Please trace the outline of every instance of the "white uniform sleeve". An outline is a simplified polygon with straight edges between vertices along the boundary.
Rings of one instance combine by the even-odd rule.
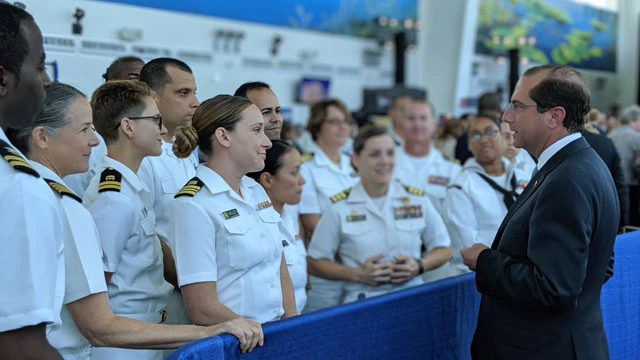
[[[133,209],[126,197],[119,193],[107,192],[108,193],[99,194],[96,200],[89,209],[97,227],[101,246],[104,253],[105,261],[105,271],[115,273],[121,258],[122,253],[128,239],[137,230],[132,220],[135,218]]]
[[[42,323],[53,323],[58,316],[56,312],[56,300],[57,256],[62,239],[61,218],[55,199],[49,189],[43,188],[34,189],[35,181],[42,182],[34,177],[33,181],[14,181],[10,184],[1,184],[7,187],[0,192],[0,199],[3,209],[0,221],[3,230],[2,239],[2,250],[0,254],[0,285],[2,289],[0,293],[0,333]]]
[[[201,206],[185,198],[179,198],[173,203],[169,226],[169,242],[175,261],[179,285],[182,286],[194,283],[210,281],[217,281],[216,238],[216,233],[213,221]]]
[[[340,244],[340,217],[334,206],[330,206],[322,215],[316,227],[309,245],[308,254],[311,257],[315,259],[328,259],[335,262],[335,256]]]
[[[102,256],[95,224],[89,212],[79,203],[69,198],[63,198],[62,202],[66,212],[71,232],[71,239],[65,239],[64,255],[65,263],[65,305],[92,294],[107,291],[102,260]]]
[[[312,177],[311,170],[309,165],[305,166],[304,163],[301,167],[300,172],[306,182],[302,188],[301,199],[299,205],[299,214],[321,214],[321,210],[320,206],[315,182]]]
[[[460,189],[454,188],[449,188],[446,194],[443,212],[444,221],[451,237],[454,253],[456,257],[459,249],[472,246],[476,240],[478,235],[478,227],[473,204],[471,200],[465,192]]]
[[[426,197],[423,202],[424,214],[423,214],[426,225],[421,235],[422,240],[428,253],[429,252],[438,247],[447,247],[451,245],[451,241],[441,216],[436,210],[429,200]]]

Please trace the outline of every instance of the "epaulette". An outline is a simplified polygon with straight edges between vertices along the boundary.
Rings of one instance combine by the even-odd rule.
[[[186,196],[192,197],[201,189],[204,184],[198,177],[194,177],[188,181],[186,185],[179,190],[174,197],[175,198]]]
[[[120,192],[121,188],[121,184],[122,174],[113,168],[110,167],[102,171],[98,190],[99,193],[110,191]]]
[[[82,203],[82,199],[65,186],[55,181],[50,179],[44,178],[46,182],[54,191],[62,196],[67,196],[81,203]]]
[[[596,128],[592,125],[587,123],[587,124],[584,125],[584,129],[589,132],[595,134],[600,134]]]
[[[332,203],[336,203],[347,198],[351,190],[351,188],[349,188],[345,190],[330,197],[330,199]]]
[[[414,195],[423,196],[424,196],[425,192],[425,191],[419,188],[403,184],[402,183],[403,188],[409,193]]]
[[[9,164],[12,167],[16,170],[29,174],[38,178],[40,177],[39,173],[29,164],[27,160],[22,157],[19,153],[6,142],[0,139],[0,154]]]
[[[315,153],[306,153],[301,155],[301,163],[303,163],[313,158],[314,154]]]

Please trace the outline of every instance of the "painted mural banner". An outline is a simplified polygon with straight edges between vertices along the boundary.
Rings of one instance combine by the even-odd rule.
[[[229,1],[185,0],[92,0],[97,1],[124,4],[158,9],[196,14],[291,28],[325,32],[351,36],[366,37],[374,37],[377,31],[374,22],[377,18],[384,16],[398,20],[395,26],[401,28],[403,19],[409,18],[416,20],[417,16],[417,0],[309,0],[305,1],[295,0],[273,0],[269,1],[259,0]]]
[[[585,69],[616,72],[618,13],[596,8],[568,0],[480,0],[480,6],[475,50],[476,54],[491,55],[505,55],[509,49],[519,48],[520,58],[525,57],[528,61],[544,64],[563,64]]]

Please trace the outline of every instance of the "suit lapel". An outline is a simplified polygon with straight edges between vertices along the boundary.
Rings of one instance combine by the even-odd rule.
[[[498,230],[491,247],[494,251],[498,246],[505,228],[509,221],[518,210],[531,196],[537,189],[541,187],[542,182],[546,179],[547,175],[566,159],[578,152],[590,147],[590,146],[582,136],[580,138],[570,143],[563,148],[551,157],[547,162],[535,175],[531,180],[523,192],[509,210]]]

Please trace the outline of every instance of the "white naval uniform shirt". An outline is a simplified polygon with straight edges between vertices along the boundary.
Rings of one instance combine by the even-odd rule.
[[[55,192],[62,216],[65,268],[65,290],[64,301],[65,305],[93,294],[107,291],[103,269],[102,256],[96,227],[90,213],[82,204],[82,200],[74,194]],[[61,316],[63,326],[47,335],[49,341],[61,354],[65,360],[75,359],[89,359],[90,353],[90,343],[79,331],[68,309],[64,305]],[[65,187],[66,185],[61,178],[50,169],[37,162],[30,162],[46,181],[51,180]]]
[[[168,226],[171,210],[175,195],[189,180],[195,176],[196,169],[198,165],[197,149],[189,157],[182,159],[177,157],[173,152],[173,144],[163,141],[162,148],[162,152],[160,156],[146,157],[142,162],[138,172],[138,176],[151,192],[153,199],[153,206],[155,214],[157,234],[162,241],[167,241]]]
[[[89,209],[97,227],[105,260],[105,271],[113,273],[108,289],[109,302],[114,313],[118,315],[144,320],[147,315],[157,314],[165,308],[168,297],[173,287],[164,280],[163,258],[160,243],[155,230],[154,215],[149,192],[134,172],[121,163],[105,155],[84,195],[84,205]],[[121,174],[120,191],[107,191],[99,192],[102,172],[110,168]]]
[[[421,246],[425,245],[427,253],[438,247],[449,247],[450,239],[440,216],[426,197],[409,193],[398,181],[392,181],[381,208],[377,207],[364,189],[361,183],[356,184],[349,192],[346,198],[335,203],[324,212],[316,228],[309,246],[309,256],[315,259],[327,259],[334,261],[336,252],[340,255],[343,264],[350,267],[359,267],[369,258],[378,254],[385,254],[381,261],[394,261],[394,255],[407,255],[413,258],[421,258]],[[402,285],[387,284],[372,286],[356,282],[346,282],[344,303],[356,300],[363,294],[366,298],[373,294],[377,295],[416,285],[422,284],[422,276],[417,276]]]
[[[462,248],[471,246],[476,243],[481,243],[490,248],[498,229],[508,211],[503,200],[504,195],[493,188],[477,174],[479,173],[489,176],[484,169],[474,158],[469,158],[447,191],[443,209],[443,217],[452,241],[452,262],[461,272],[469,272],[468,267],[463,264],[460,252]],[[529,181],[530,174],[526,174],[510,163],[508,159],[504,158],[502,160],[505,167],[504,183],[497,183],[506,190],[512,190],[510,178],[515,175],[517,185],[516,192],[520,195]]]
[[[400,147],[396,147],[396,159],[394,171],[394,178],[400,180],[401,183],[421,189],[425,191],[438,213],[442,215],[442,209],[447,187],[450,183],[461,170],[461,166],[457,164],[445,159],[441,152],[431,145],[429,153],[420,159],[420,166],[417,168],[412,160],[417,158],[408,154]]]
[[[306,182],[303,186],[299,208],[299,214],[321,214],[331,203],[329,198],[339,192],[354,185],[358,180],[354,170],[350,163],[350,157],[345,154],[341,154],[340,161],[338,165],[332,162],[320,148],[316,146],[312,157],[301,165],[300,173],[304,178]]]
[[[284,249],[284,253],[295,295],[297,314],[301,314],[307,299],[306,288],[307,280],[307,260],[306,262],[307,252],[304,243],[299,233],[299,225],[296,206],[284,206],[281,216],[280,231]]]
[[[0,262],[0,333],[43,323],[50,325],[47,330],[52,332],[60,323],[60,312],[63,304],[64,292],[64,261],[61,217],[56,198],[49,187],[29,164],[23,154],[12,146],[4,132],[0,128],[0,151],[4,159],[0,158],[0,200],[3,210],[0,216],[0,227],[2,228]],[[12,167],[10,162],[17,167]]]
[[[533,172],[536,167],[536,163],[530,154],[524,149],[520,149],[514,160],[514,164],[515,168],[519,170],[524,176],[523,180],[530,180],[531,176]]]
[[[178,196],[174,201],[169,230],[169,242],[175,261],[180,286],[201,282],[216,282],[218,300],[239,316],[251,319],[262,323],[279,319],[284,313],[280,272],[283,250],[279,228],[280,216],[273,208],[263,187],[249,177],[243,176],[240,186],[241,197],[213,170],[200,163],[195,175],[201,182],[195,196]]]

